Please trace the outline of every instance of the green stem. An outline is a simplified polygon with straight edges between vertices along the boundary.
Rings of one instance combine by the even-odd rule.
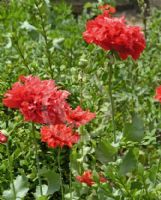
[[[61,148],[59,148],[58,151],[57,159],[58,163],[58,167],[60,178],[60,182],[61,192],[62,200],[64,200],[64,196],[63,185],[62,177],[61,168],[60,160]]]
[[[148,198],[146,199],[150,199],[149,196],[149,195],[145,181],[144,176],[142,176],[142,181],[144,188],[146,197]]]
[[[39,184],[40,188],[40,192],[41,196],[43,195],[42,186],[42,184],[40,174],[40,163],[39,165],[40,161],[39,163],[38,149],[36,138],[35,129],[34,123],[32,123],[32,127],[33,141],[34,146],[35,150],[36,163],[37,173]]]
[[[9,131],[9,135],[10,135],[20,126],[23,121],[24,120],[21,120],[12,127],[14,128]]]
[[[16,192],[13,178],[12,169],[12,162],[9,149],[9,145],[7,142],[6,147],[8,159],[8,163],[9,167],[8,165],[9,168],[10,178],[13,191],[14,197],[15,200],[16,200]]]
[[[18,39],[16,35],[13,36],[13,41],[15,45],[15,47],[17,51],[22,59],[24,65],[28,70],[31,75],[32,72],[30,68],[29,69],[28,63],[25,58],[24,54],[21,48],[20,47]]]
[[[50,70],[50,74],[52,79],[54,78],[52,67],[51,54],[49,48],[49,43],[46,30],[45,29],[45,25],[44,21],[43,16],[39,7],[39,5],[35,0],[35,4],[37,8],[40,18],[41,21],[42,35],[44,38],[45,44],[46,54],[48,62],[48,65]]]
[[[133,60],[132,65],[130,69],[130,72],[129,72],[131,76],[130,78],[132,93],[131,91],[132,97],[132,107],[136,109],[136,102],[135,97],[137,97],[137,95],[135,93],[135,86],[137,82],[138,70],[138,66],[136,62],[134,61]]]
[[[157,171],[155,179],[155,187],[157,184],[157,176],[159,172],[161,163],[161,158],[160,156],[157,167]]]
[[[113,197],[113,195],[109,194],[109,192],[110,191],[106,190],[107,189],[103,187],[102,184],[99,184],[99,186],[108,196],[109,197]]]
[[[118,174],[115,176],[116,182],[115,180],[115,185],[119,187],[118,188],[124,193],[124,197],[126,194],[129,198],[130,196],[130,200],[133,200],[132,194],[130,190],[129,190],[127,186],[126,188],[126,185],[120,176]]]
[[[145,37],[147,40],[147,26],[148,18],[150,14],[150,0],[144,0],[144,4],[143,15],[143,19],[144,29]]]
[[[70,200],[72,200],[72,168],[71,155],[71,151],[70,153],[70,167],[69,171],[70,169],[69,174],[69,184],[70,196]]]
[[[113,127],[113,133],[114,143],[116,143],[116,131],[115,118],[115,114],[114,101],[112,91],[112,80],[113,74],[112,63],[110,63],[108,64],[109,74],[109,78],[108,82],[109,86],[109,94],[111,106],[112,121]]]
[[[83,169],[84,158],[83,151],[84,139],[84,135],[83,126],[81,126],[80,129],[80,133],[82,137],[81,136],[82,142],[81,148],[82,158],[82,162],[80,162],[80,173],[82,173]],[[80,82],[79,80],[80,88],[80,105],[82,108],[83,100],[83,76],[84,74],[82,69],[80,72]]]
[[[80,82],[80,105],[82,108],[83,98],[83,70],[81,70],[80,74],[81,72],[80,77],[81,75]]]
[[[134,85],[134,78],[133,73],[134,67],[134,63],[133,61],[131,68],[128,69],[130,69],[130,73],[131,77],[130,78],[131,86],[132,92],[131,90],[132,98],[132,107],[134,108],[135,107],[135,103],[134,96],[135,98],[134,94],[135,96]]]
[[[133,200],[133,198],[130,192],[124,183],[121,179],[118,179],[118,180],[123,187],[126,193],[131,199],[132,200]]]

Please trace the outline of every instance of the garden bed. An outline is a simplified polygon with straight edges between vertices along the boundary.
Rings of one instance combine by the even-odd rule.
[[[97,7],[91,4],[89,13],[87,7],[82,11],[78,10],[79,15],[75,17],[70,5],[63,1],[55,4],[49,1],[22,1],[14,0],[9,3],[0,3],[0,75],[0,179],[0,199],[5,200],[54,200],[138,200],[160,200],[161,194],[161,151],[160,147],[161,113],[160,107],[161,99],[160,61],[161,41],[161,11],[157,9],[152,10],[148,18],[142,14],[138,17],[135,10],[130,8],[119,12],[109,5]],[[120,16],[125,15],[125,19]]]

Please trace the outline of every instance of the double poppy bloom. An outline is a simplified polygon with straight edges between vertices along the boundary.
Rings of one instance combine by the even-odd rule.
[[[5,105],[10,108],[16,108],[20,110],[20,111],[23,115],[25,119],[25,121],[30,121],[42,124],[52,124],[63,123],[65,120],[65,113],[64,111],[67,105],[66,100],[69,94],[70,93],[64,90],[58,90],[58,89],[53,80],[43,80],[41,81],[38,77],[28,76],[26,77],[22,76],[19,78],[19,82],[16,82],[13,86],[11,90],[7,91],[3,100],[4,105]]]
[[[81,107],[78,106],[77,108],[73,110],[67,101],[67,99],[70,94],[67,90],[61,90],[58,88],[53,80],[41,80],[37,77],[31,76],[24,77],[26,76],[20,76],[19,81],[14,84],[10,90],[8,90],[4,96],[3,102],[6,107],[12,108],[19,109],[22,114],[23,114],[25,121],[28,121],[42,124],[49,125],[48,127],[42,127],[41,131],[42,137],[42,141],[48,143],[48,147],[49,146],[54,148],[58,146],[62,147],[66,144],[70,148],[73,144],[78,142],[79,138],[78,133],[73,132],[72,129],[78,127],[87,123],[92,120],[95,116],[95,114],[88,111],[83,111]]]
[[[99,15],[94,19],[88,21],[86,25],[86,29],[84,33],[83,32],[83,37],[86,42],[90,44],[93,43],[99,46],[105,50],[107,51],[111,50],[112,51],[116,51],[120,57],[123,60],[130,56],[135,60],[138,59],[141,53],[145,48],[146,44],[145,43],[145,39],[140,27],[138,26],[130,26],[126,24],[126,21],[124,17],[116,18],[118,17],[111,17],[110,12],[110,7],[109,10],[104,10],[103,14]]]

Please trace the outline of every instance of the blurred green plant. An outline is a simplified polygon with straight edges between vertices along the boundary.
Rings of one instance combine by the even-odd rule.
[[[106,59],[104,52],[98,47],[86,44],[82,39],[82,34],[87,20],[93,17],[97,13],[94,11],[88,14],[87,9],[89,4],[85,6],[84,12],[76,19],[72,14],[71,6],[63,2],[58,5],[48,1],[36,0],[19,1],[15,0],[10,2],[4,1],[0,3],[0,71],[1,75],[0,80],[0,130],[6,130],[10,135],[10,154],[13,165],[13,171],[14,181],[16,188],[16,194],[23,199],[29,200],[34,198],[41,199],[61,199],[60,182],[58,175],[58,165],[55,159],[57,152],[48,148],[40,142],[39,125],[36,125],[36,139],[38,143],[38,150],[40,157],[40,167],[42,168],[43,196],[39,194],[38,180],[36,176],[36,169],[33,152],[33,146],[31,145],[30,132],[31,125],[26,123],[22,123],[22,119],[18,112],[10,110],[3,106],[2,101],[3,95],[18,78],[22,74],[27,75],[31,73],[42,78],[54,78],[57,84],[62,88],[64,88],[72,93],[69,100],[72,104],[73,108],[81,102],[82,107],[87,108],[97,113],[96,119],[88,125],[80,129],[82,137],[80,143],[69,152],[66,148],[61,155],[60,165],[62,169],[62,173],[65,196],[65,199],[109,200],[124,199],[150,199],[159,200],[161,193],[161,163],[160,159],[161,155],[160,147],[161,141],[161,117],[160,106],[153,99],[155,87],[161,83],[160,61],[161,39],[160,33],[161,31],[161,12],[158,10],[151,10],[151,14],[147,23],[147,46],[145,51],[139,60],[135,64],[129,59],[123,62],[119,60],[114,69],[113,88],[116,109],[115,118],[117,130],[116,131],[116,143],[113,145],[113,131],[111,113],[110,101],[108,93],[108,81],[109,74],[104,66]],[[5,145],[0,145],[0,198],[3,199],[11,198],[13,188],[9,188],[10,183],[6,150]],[[75,176],[88,169],[99,172],[101,171],[108,181],[102,184],[97,182],[91,187],[79,183],[75,180]],[[134,88],[132,85],[132,75],[134,78]],[[112,159],[117,153],[117,160]],[[70,178],[71,184],[69,189]]]

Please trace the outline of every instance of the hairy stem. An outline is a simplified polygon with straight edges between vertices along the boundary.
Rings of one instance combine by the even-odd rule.
[[[26,60],[23,52],[21,48],[20,47],[18,40],[19,39],[15,36],[13,36],[13,40],[15,45],[15,47],[21,58],[24,65],[28,70],[30,74],[32,73],[31,69],[30,69]]]
[[[45,29],[45,25],[44,21],[43,16],[39,7],[39,4],[35,1],[36,8],[37,8],[40,19],[41,26],[42,30],[42,35],[44,39],[45,43],[46,54],[48,62],[48,64],[50,72],[51,78],[53,79],[54,77],[52,68],[51,55],[49,48],[49,42],[47,37],[47,33]]]
[[[112,88],[112,80],[113,74],[112,63],[110,63],[112,62],[108,63],[109,77],[108,83],[109,85],[109,93],[111,108],[112,119],[113,131],[113,137],[115,144],[116,142],[116,131],[115,118],[115,114],[114,101],[112,91],[113,93]]]
[[[62,177],[63,179],[62,175],[61,170],[60,158],[61,150],[59,147],[58,152],[57,159],[58,163],[58,167],[60,178],[60,182],[61,192],[62,200],[64,200],[64,195],[63,186],[63,182]]]
[[[12,160],[10,154],[9,147],[9,143],[7,143],[6,146],[7,153],[8,159],[8,164],[10,176],[11,183],[14,196],[14,199],[16,200],[16,192],[13,178],[12,169],[13,169]]]
[[[40,193],[42,197],[43,194],[42,187],[42,183],[40,175],[40,165],[38,153],[38,148],[36,139],[35,128],[34,123],[32,123],[32,132],[33,136],[32,134],[33,138],[33,143],[35,151],[36,164],[37,172],[38,179],[40,188]]]
[[[70,200],[72,200],[72,168],[71,155],[71,151],[70,153],[70,167],[69,171],[70,169],[69,176],[69,186],[70,196]]]

